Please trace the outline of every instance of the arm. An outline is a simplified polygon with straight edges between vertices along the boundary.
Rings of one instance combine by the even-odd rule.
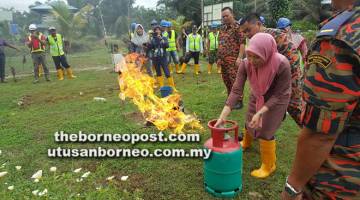
[[[234,83],[230,94],[225,104],[231,108],[233,108],[234,107],[240,98],[241,97],[242,97],[245,84],[247,78],[246,67],[246,61],[242,61],[239,67],[237,74],[236,79]]]
[[[18,51],[20,51],[20,49],[19,49],[13,45],[6,42],[6,46],[10,48],[14,49]]]
[[[189,37],[187,37],[186,42],[186,53],[190,52],[189,51]]]
[[[277,79],[278,79],[276,86],[274,88],[274,92],[270,98],[265,102],[265,106],[271,109],[273,106],[278,105],[288,104],[291,92],[291,72],[289,63],[285,58],[279,69],[280,70],[281,70],[279,74]]]
[[[297,149],[294,163],[288,179],[289,184],[293,186],[297,191],[302,191],[305,185],[310,179],[317,171],[328,156],[339,134],[328,135],[322,134],[307,128],[303,128],[300,133],[297,144]]]

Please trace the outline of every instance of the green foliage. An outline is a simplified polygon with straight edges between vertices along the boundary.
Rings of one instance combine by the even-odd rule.
[[[56,18],[59,26],[59,32],[61,32],[67,40],[73,40],[78,37],[80,36],[81,30],[85,28],[87,26],[88,22],[87,17],[92,10],[93,10],[93,6],[89,5],[89,4],[80,9],[79,11],[73,14],[70,12],[67,6],[64,2],[57,2],[52,4],[53,10],[53,14]]]
[[[317,25],[311,22],[307,21],[292,21],[292,29],[295,30],[299,30],[303,32],[310,30],[316,30],[318,29]]]
[[[269,3],[269,8],[271,15],[271,20],[273,25],[275,25],[276,22],[279,18],[284,17],[288,17],[290,13],[290,5],[289,0],[269,0],[268,5]]]
[[[159,0],[157,5],[164,4],[167,8],[171,8],[177,11],[179,15],[184,15],[187,21],[192,21],[196,24],[200,26],[202,17],[201,16],[201,1],[185,0]]]

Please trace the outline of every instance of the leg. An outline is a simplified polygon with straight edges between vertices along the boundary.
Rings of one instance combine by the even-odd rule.
[[[192,52],[192,57],[194,60],[194,74],[199,75],[199,60],[200,52]]]
[[[260,149],[261,159],[262,163],[260,168],[251,172],[251,176],[253,176],[257,178],[265,178],[267,177],[276,170],[276,145],[275,138],[271,140],[266,140],[260,139]]]
[[[46,58],[46,54],[45,53],[41,53],[39,56],[40,61],[44,70],[45,75],[45,79],[48,81],[50,81],[49,76],[49,70],[47,66]]]
[[[64,79],[64,75],[61,65],[60,56],[54,56],[52,57],[54,62],[55,66],[57,72],[58,80],[62,80]]]
[[[5,56],[4,54],[0,54],[0,80],[1,82],[5,82]]]
[[[32,55],[31,53],[34,67],[34,83],[37,83],[39,78],[39,69],[40,61],[38,53],[32,53]]]
[[[66,69],[67,75],[69,79],[72,79],[77,77],[73,75],[73,72],[69,64],[68,63],[65,55],[61,55],[63,56],[60,56],[61,65]]]
[[[164,72],[166,78],[169,78],[171,75],[170,71],[167,64],[167,60],[163,58],[160,62],[162,68]]]
[[[148,58],[146,62],[145,63],[146,68],[147,72],[148,75],[152,77],[153,77],[152,66],[152,60]]]
[[[153,58],[153,63],[155,67],[156,73],[156,79],[159,86],[159,87],[163,87],[164,83],[161,70],[161,64],[159,59],[161,58]]]
[[[175,65],[175,68],[176,72],[179,72],[179,58],[177,54],[177,51],[172,51],[171,54],[172,59]]]

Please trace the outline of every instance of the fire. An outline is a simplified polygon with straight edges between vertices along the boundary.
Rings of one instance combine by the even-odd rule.
[[[168,129],[174,133],[182,133],[186,131],[202,130],[203,128],[195,115],[187,115],[179,109],[179,103],[181,96],[177,93],[176,93],[164,98],[160,98],[154,94],[154,79],[146,74],[142,73],[142,67],[146,60],[143,56],[134,53],[132,54],[128,54],[116,67],[116,71],[120,72],[118,78],[120,89],[119,97],[123,100],[127,98],[131,99],[132,101],[138,108],[146,120],[154,124],[161,131]]]

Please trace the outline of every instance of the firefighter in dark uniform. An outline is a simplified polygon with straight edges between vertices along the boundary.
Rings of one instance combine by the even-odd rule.
[[[333,7],[340,12],[322,24],[321,29],[311,47],[309,52],[305,69],[306,73],[303,92],[304,105],[302,111],[302,120],[303,128],[299,136],[296,155],[292,169],[287,179],[284,190],[280,197],[284,200],[291,199],[337,199],[360,199],[360,55],[360,7],[358,0],[332,0]]]

